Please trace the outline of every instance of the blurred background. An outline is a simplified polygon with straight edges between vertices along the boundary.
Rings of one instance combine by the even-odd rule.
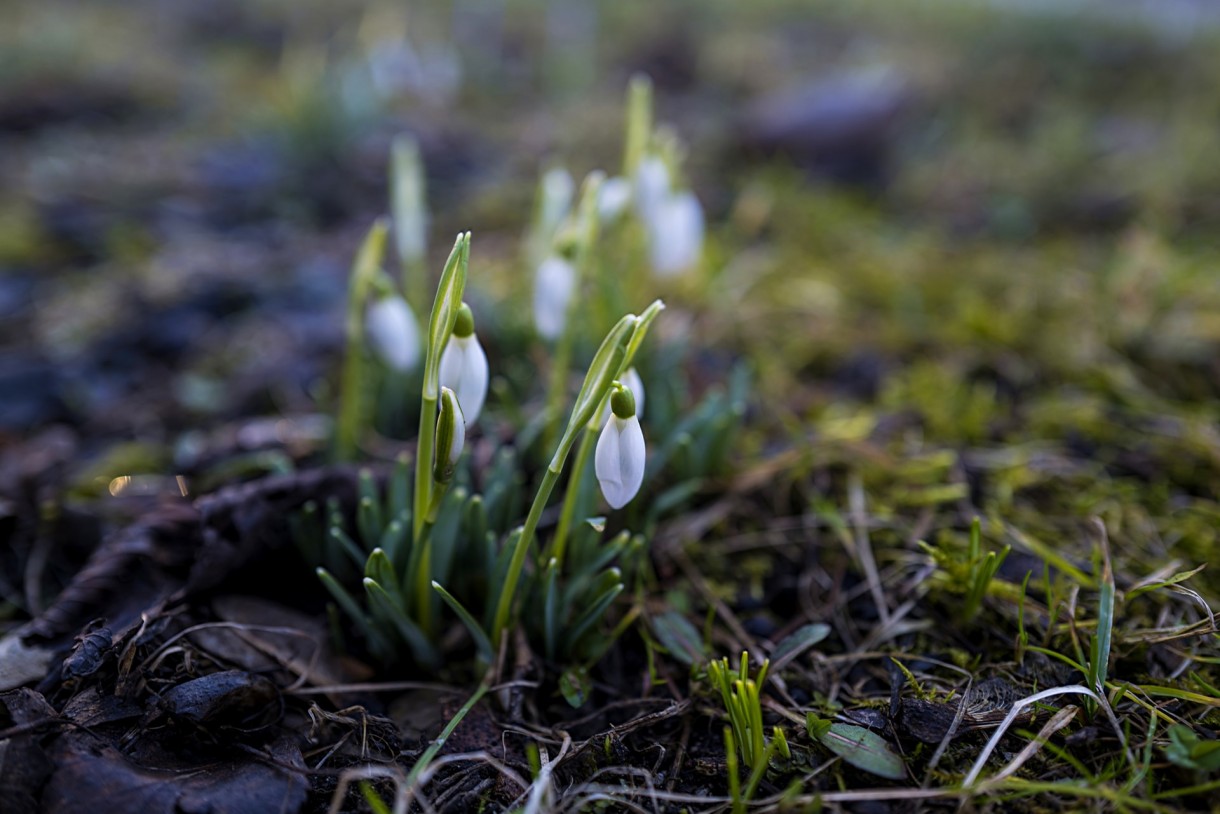
[[[653,78],[658,116],[685,140],[689,181],[706,207],[710,237],[700,277],[681,291],[705,342],[751,359],[778,426],[857,434],[839,419],[865,408],[916,415],[925,437],[955,444],[1065,435],[1124,432],[1107,411],[1180,416],[1206,436],[1220,379],[1220,245],[1220,7],[1206,2],[732,2],[614,3],[491,0],[413,3],[262,0],[84,2],[9,0],[0,29],[0,439],[6,478],[59,461],[109,472],[164,471],[182,451],[183,432],[220,432],[251,417],[326,413],[342,341],[342,308],[350,259],[370,221],[385,210],[388,145],[402,131],[419,139],[427,170],[434,274],[458,229],[475,231],[474,274],[500,293],[529,289],[519,247],[541,168],[560,161],[576,174],[621,163],[624,88],[634,72]],[[305,419],[265,432],[320,432]]]

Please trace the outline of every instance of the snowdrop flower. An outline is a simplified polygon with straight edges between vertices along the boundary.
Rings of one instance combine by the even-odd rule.
[[[630,203],[632,195],[632,186],[629,180],[619,175],[603,182],[599,190],[598,205],[599,217],[602,223],[610,223],[617,219]]]
[[[669,169],[663,160],[656,156],[650,156],[641,161],[636,171],[634,181],[635,203],[637,212],[645,223],[651,223],[665,200],[670,196],[671,184]]]
[[[570,173],[562,168],[553,168],[546,171],[541,182],[541,197],[539,213],[539,230],[545,235],[552,235],[570,210],[575,193],[575,183]]]
[[[421,344],[418,324],[409,306],[401,296],[389,295],[378,298],[368,310],[366,318],[366,329],[369,343],[375,353],[391,368],[399,372],[408,372],[418,365],[421,355]]]
[[[487,357],[474,331],[474,321],[470,306],[463,302],[458,311],[454,329],[441,357],[439,368],[439,381],[442,386],[450,388],[455,394],[467,422],[472,424],[476,421],[487,395],[489,369]]]
[[[435,455],[433,471],[433,478],[438,483],[444,484],[450,481],[464,447],[465,435],[465,421],[457,398],[452,389],[442,386],[439,402],[439,408],[435,434]]]
[[[629,367],[619,378],[620,383],[630,391],[635,399],[636,415],[642,419],[645,402],[645,393],[642,380],[634,367]],[[611,407],[608,400],[598,422],[598,426],[604,426],[611,416]]]
[[[635,496],[643,482],[646,454],[645,443],[636,410],[635,400],[630,390],[617,382],[610,399],[612,416],[603,429],[597,444],[595,454],[595,470],[602,492],[610,506],[615,509],[621,508]]]
[[[555,340],[562,334],[565,326],[568,308],[576,287],[577,277],[576,270],[570,262],[556,255],[550,255],[538,267],[536,276],[533,300],[534,322],[539,335],[548,340]]]
[[[655,273],[664,277],[674,276],[694,266],[700,258],[704,234],[704,220],[702,208],[692,192],[681,192],[667,197],[659,206],[648,226],[649,230],[649,251],[651,264]]]

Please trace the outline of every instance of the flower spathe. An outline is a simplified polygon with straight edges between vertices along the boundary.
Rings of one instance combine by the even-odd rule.
[[[447,387],[441,387],[435,436],[433,479],[439,483],[448,483],[464,448],[465,436],[465,420],[457,398],[453,390]]]
[[[595,451],[595,472],[602,492],[610,506],[615,509],[623,507],[637,494],[642,484],[646,459],[645,442],[630,390],[619,386],[611,397],[612,415],[601,432]]]
[[[375,354],[391,368],[399,372],[408,372],[418,365],[421,355],[421,344],[419,326],[409,306],[402,297],[395,295],[380,297],[369,307],[366,318],[366,330],[369,343]]]
[[[470,307],[463,304],[462,309],[465,314],[459,316],[458,324],[446,345],[440,361],[439,374],[440,384],[453,390],[467,422],[472,425],[479,416],[488,391],[489,367],[487,357],[473,330],[473,320],[468,316]],[[464,315],[470,327],[462,324]]]
[[[535,325],[539,335],[548,340],[555,340],[562,334],[566,323],[567,311],[576,287],[577,272],[573,265],[566,260],[556,255],[550,255],[540,264],[537,271],[533,299],[533,308]]]

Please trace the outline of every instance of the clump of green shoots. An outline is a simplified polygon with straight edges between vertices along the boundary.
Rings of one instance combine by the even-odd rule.
[[[317,574],[340,608],[353,619],[375,656],[395,661],[405,649],[419,665],[440,666],[440,604],[449,607],[470,632],[481,662],[490,665],[504,636],[528,606],[531,610],[526,626],[530,639],[551,658],[583,664],[597,659],[609,644],[597,626],[625,585],[617,561],[643,547],[643,539],[626,531],[603,544],[604,522],[578,522],[570,507],[562,531],[545,545],[536,544],[540,519],[578,441],[582,464],[596,440],[612,391],[632,400],[621,380],[663,304],[657,300],[639,316],[625,315],[610,330],[595,353],[522,525],[513,529],[516,498],[525,479],[512,448],[502,448],[489,470],[478,474],[482,492],[472,488],[476,479],[463,464],[462,452],[466,429],[462,399],[473,417],[481,407],[487,379],[485,358],[473,337],[473,314],[463,300],[469,264],[470,234],[459,235],[439,280],[423,344],[423,375],[413,479],[405,459],[400,460],[381,497],[371,474],[362,474],[354,535],[337,506],[329,506],[321,518],[315,504],[297,519],[298,537],[320,564]],[[378,277],[387,229],[380,221],[370,232],[355,262],[349,335],[356,347],[347,360],[361,359],[359,317]],[[350,454],[355,449],[360,423],[360,364],[345,366],[344,397],[339,418],[339,448]],[[618,459],[616,475],[631,480],[630,494],[615,480],[615,500],[630,499],[642,481],[645,455],[637,419],[631,418],[636,436]],[[445,356],[457,346],[476,353],[483,367],[473,378],[462,373],[470,354]],[[565,506],[575,507],[573,495],[583,489],[584,465],[568,479]],[[353,571],[362,574],[362,601],[347,588]],[[442,386],[442,376],[456,377],[453,390]]]
[[[747,653],[742,652],[739,669],[734,672],[727,657],[708,663],[707,673],[714,687],[718,690],[729,717],[729,726],[725,728],[726,755],[728,762],[730,791],[735,811],[744,811],[747,803],[752,798],[774,755],[779,754],[786,758],[792,756],[782,727],[772,727],[772,739],[766,739],[762,718],[761,691],[769,666],[769,661],[764,660],[756,676],[751,678]],[[751,772],[745,788],[741,789],[737,763],[739,754],[741,760]]]
[[[943,582],[950,592],[961,595],[960,613],[963,620],[972,620],[977,616],[992,581],[1011,549],[1008,545],[999,551],[983,551],[981,537],[981,524],[977,517],[972,522],[964,558],[948,550],[943,546],[934,547],[921,542],[921,547],[931,556],[943,574]]]

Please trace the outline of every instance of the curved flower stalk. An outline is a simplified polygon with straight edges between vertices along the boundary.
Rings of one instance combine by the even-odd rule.
[[[452,389],[462,410],[467,424],[473,424],[477,419],[484,404],[488,389],[489,369],[487,357],[475,333],[473,315],[468,304],[463,303],[459,310],[452,334],[441,357],[439,374],[441,386]]]
[[[535,325],[539,335],[548,340],[556,340],[563,334],[566,323],[567,311],[576,288],[577,272],[572,263],[556,255],[550,255],[538,267],[536,276],[533,300],[533,309]]]
[[[422,351],[418,324],[413,313],[405,300],[396,294],[389,294],[380,297],[369,307],[366,318],[366,328],[369,344],[376,355],[388,366],[397,372],[409,372],[419,364]]]
[[[682,273],[697,264],[701,255],[704,236],[704,218],[702,208],[694,194],[688,191],[670,195],[660,202],[648,223],[650,262],[655,273],[663,277],[670,277]]]
[[[602,492],[610,506],[615,509],[621,508],[635,496],[642,484],[646,458],[646,447],[636,410],[635,400],[630,389],[618,382],[610,399],[612,415],[600,435],[595,452],[595,470]]]

